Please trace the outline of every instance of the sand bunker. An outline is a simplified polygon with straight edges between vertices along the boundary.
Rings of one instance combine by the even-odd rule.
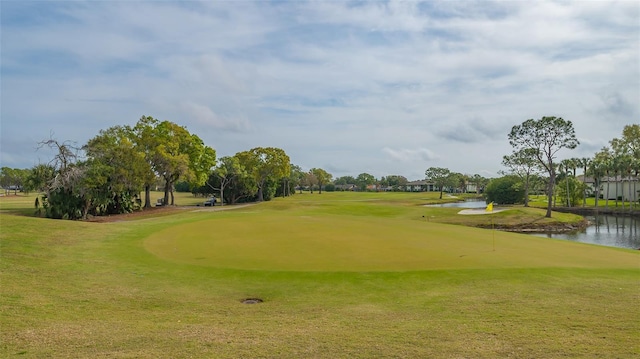
[[[462,210],[457,214],[468,215],[484,215],[489,214],[496,213],[506,210],[504,209],[495,209],[491,212],[487,212],[485,208],[480,208],[476,209],[466,209]]]

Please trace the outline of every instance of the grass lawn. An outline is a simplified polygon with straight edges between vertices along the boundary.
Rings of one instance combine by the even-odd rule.
[[[0,197],[0,354],[4,357],[29,358],[180,358],[184,357],[253,358],[627,358],[640,356],[640,252],[461,226],[449,223],[487,220],[488,216],[457,216],[457,209],[422,207],[435,201],[434,194],[382,193],[307,193],[233,210],[194,207],[201,199],[183,198],[192,207],[162,216],[146,216],[104,223],[59,221],[30,217],[32,198]],[[514,209],[490,215],[505,222],[536,221],[544,213]],[[240,303],[243,298],[262,298],[264,303],[249,305]]]

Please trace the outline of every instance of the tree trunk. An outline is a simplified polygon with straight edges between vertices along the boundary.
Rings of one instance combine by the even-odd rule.
[[[322,183],[319,183],[319,194],[323,193],[322,192]]]
[[[258,197],[257,201],[260,202],[264,201],[263,196],[263,191],[264,181],[262,181],[258,187]]]
[[[618,189],[619,185],[618,187],[617,175],[617,171],[615,174],[614,172],[615,184],[615,206],[617,210],[618,204],[618,200],[619,194]]]
[[[163,202],[162,206],[166,206],[168,204],[169,198],[169,188],[171,187],[171,183],[170,180],[165,178],[165,186],[164,193]]]
[[[220,191],[220,206],[223,206],[224,204],[224,190],[225,186],[222,182],[221,184]]]
[[[586,186],[587,170],[587,166],[585,161],[584,173],[583,178],[583,207],[586,207]],[[594,184],[595,182],[595,174],[594,176]]]
[[[594,175],[594,183],[595,203],[595,207],[596,211],[598,210],[599,194],[599,183],[600,181],[596,179],[596,175]]]
[[[529,207],[529,176],[528,174],[525,178],[525,184],[524,203],[524,207]]]
[[[145,185],[145,202],[144,207],[145,209],[150,208],[151,208],[150,191],[150,185]]]
[[[629,208],[630,212],[632,208],[632,190],[631,185],[632,187],[631,179],[631,175],[629,172],[627,183],[628,181],[628,194]]]
[[[607,186],[605,202],[605,207],[608,208],[609,193],[610,187],[610,175],[608,171],[607,174]]]
[[[566,188],[567,194],[566,192],[567,198],[567,206],[570,207],[571,207],[570,193],[569,184],[569,177],[567,173],[565,180],[566,184]]]
[[[550,173],[550,177],[547,191],[548,201],[547,210],[545,216],[545,217],[550,218],[551,218],[551,212],[553,196],[554,192],[555,182],[555,173],[556,172],[552,171]]]

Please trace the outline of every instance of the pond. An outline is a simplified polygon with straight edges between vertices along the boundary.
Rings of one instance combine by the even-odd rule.
[[[571,233],[553,233],[549,234],[541,233],[533,233],[530,235],[540,236],[550,238],[568,240],[577,242],[624,248],[640,249],[640,218],[628,216],[600,215],[596,216],[584,216],[591,224],[583,230]],[[473,209],[484,208],[488,205],[483,201],[472,200],[464,202],[460,202],[431,205],[428,207],[445,207],[464,208]]]
[[[578,242],[594,244],[615,247],[636,249],[640,249],[640,218],[628,216],[599,215],[597,216],[584,216],[591,224],[584,230],[573,233],[551,234],[531,234],[551,238],[568,240]]]

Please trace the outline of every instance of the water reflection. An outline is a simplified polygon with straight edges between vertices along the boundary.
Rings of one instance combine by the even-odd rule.
[[[591,225],[586,228],[585,230],[573,233],[553,234],[534,234],[540,236],[544,236],[550,238],[570,240],[578,242],[625,248],[640,249],[640,234],[639,230],[640,224],[640,218],[627,216],[598,215],[600,216],[586,216],[585,218],[590,221]]]
[[[550,238],[561,239],[585,243],[596,244],[606,246],[625,248],[640,249],[640,217],[605,215],[600,215],[596,216],[584,216],[591,224],[586,229],[577,232],[556,234],[534,233],[531,235],[541,236]],[[473,200],[468,200],[470,201],[430,205],[426,205],[429,207],[447,207],[477,209],[478,208],[484,208],[488,205],[483,201]]]

